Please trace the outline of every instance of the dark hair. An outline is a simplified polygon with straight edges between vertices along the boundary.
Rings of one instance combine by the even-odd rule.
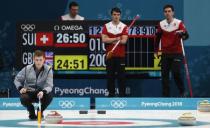
[[[73,1],[73,3],[72,1],[69,5],[69,9],[71,9],[72,6],[79,6],[78,3]]]
[[[113,12],[117,12],[121,14],[121,10],[117,7],[113,7],[115,8],[112,8],[111,13],[112,16]]]
[[[35,50],[34,54],[34,58],[36,56],[37,57],[41,57],[41,56],[45,57],[45,53],[43,51],[39,50]]]
[[[174,11],[174,9],[173,5],[168,4],[163,7],[163,11],[167,8],[171,8],[172,11]]]

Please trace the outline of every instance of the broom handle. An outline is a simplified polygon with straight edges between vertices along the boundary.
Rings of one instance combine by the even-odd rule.
[[[138,18],[139,20],[139,15],[136,15],[135,17],[129,26],[128,29],[133,26],[133,25]],[[121,40],[118,40],[118,41],[114,46],[111,51],[112,53],[120,43]]]

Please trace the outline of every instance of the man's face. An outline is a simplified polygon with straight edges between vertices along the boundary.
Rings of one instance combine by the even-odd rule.
[[[112,16],[112,20],[115,22],[119,22],[120,20],[121,14],[118,12],[113,11]]]
[[[70,15],[74,17],[78,14],[79,10],[79,6],[72,6],[70,10]]]
[[[37,69],[41,69],[44,64],[45,60],[46,59],[42,56],[34,56],[34,62]]]
[[[174,13],[171,8],[165,8],[164,10],[164,14],[166,19],[172,19],[174,17]]]

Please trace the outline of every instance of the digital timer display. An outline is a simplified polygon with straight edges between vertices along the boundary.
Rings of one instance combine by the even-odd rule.
[[[86,55],[55,55],[54,58],[54,70],[87,70],[88,68],[88,59]]]

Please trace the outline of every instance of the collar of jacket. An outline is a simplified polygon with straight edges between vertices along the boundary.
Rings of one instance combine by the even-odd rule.
[[[40,72],[43,71],[44,71],[44,65],[43,65],[40,71]],[[34,71],[36,71],[36,67],[34,63],[33,65]]]

